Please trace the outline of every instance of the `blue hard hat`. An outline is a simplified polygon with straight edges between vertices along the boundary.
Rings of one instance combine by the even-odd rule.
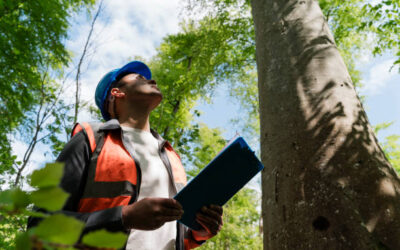
[[[106,121],[111,119],[109,114],[104,108],[104,103],[106,99],[112,83],[119,79],[123,76],[130,73],[135,73],[139,74],[143,76],[150,81],[151,77],[151,72],[148,66],[142,62],[138,61],[133,61],[118,69],[115,69],[107,73],[99,82],[96,89],[95,94],[95,102],[97,106],[100,110],[103,117]]]

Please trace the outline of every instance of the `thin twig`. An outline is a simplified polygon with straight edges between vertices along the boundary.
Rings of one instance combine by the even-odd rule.
[[[80,85],[79,81],[81,73],[81,68],[87,52],[90,42],[92,34],[93,33],[95,24],[98,17],[102,9],[103,1],[104,0],[101,0],[99,6],[93,19],[91,25],[90,30],[85,43],[84,48],[79,61],[75,80],[76,81],[75,98],[75,104],[73,124],[75,124],[77,121],[78,114],[79,110],[80,98]]]

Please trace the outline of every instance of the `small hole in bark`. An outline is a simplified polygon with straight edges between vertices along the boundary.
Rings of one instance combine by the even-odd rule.
[[[314,228],[315,229],[319,231],[325,231],[329,228],[330,224],[326,217],[320,216],[318,216],[313,222],[312,224]]]

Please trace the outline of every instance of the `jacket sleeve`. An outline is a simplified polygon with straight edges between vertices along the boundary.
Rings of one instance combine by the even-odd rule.
[[[56,161],[65,163],[63,177],[61,181],[60,186],[63,190],[70,194],[62,210],[57,212],[74,217],[85,223],[84,233],[99,229],[106,229],[110,231],[126,231],[122,223],[122,206],[86,213],[77,212],[79,201],[82,195],[87,176],[87,167],[90,161],[91,153],[90,146],[83,132],[82,131],[71,138],[71,139],[65,146]],[[40,222],[41,218],[30,217],[28,220],[28,228],[35,226]],[[43,211],[40,208],[36,210]]]
[[[210,234],[206,236],[201,236],[194,230],[188,228],[185,234],[184,244],[185,246],[185,250],[187,250],[195,248],[200,246],[206,242],[206,240],[207,240],[213,237],[214,236]]]

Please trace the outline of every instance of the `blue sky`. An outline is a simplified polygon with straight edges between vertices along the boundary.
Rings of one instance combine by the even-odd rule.
[[[94,33],[94,39],[89,48],[89,56],[83,66],[83,73],[81,77],[82,87],[82,99],[94,104],[93,96],[96,85],[102,76],[110,70],[121,66],[136,56],[148,59],[156,53],[156,49],[165,35],[179,32],[179,19],[183,16],[179,0],[149,0],[145,1],[135,0],[126,1],[122,0],[105,1],[104,9],[96,25]],[[396,69],[389,71],[394,58],[389,54],[375,59],[366,54],[359,63],[358,67],[362,72],[364,87],[360,92],[367,97],[365,105],[370,122],[374,125],[382,122],[395,121],[395,124],[381,134],[380,139],[389,134],[400,134],[400,76]],[[226,90],[222,87],[216,90],[212,104],[200,103],[198,107],[204,114],[198,119],[211,127],[222,127],[225,131],[224,136],[228,139],[234,136],[236,132],[235,127],[229,122],[239,110],[239,106],[229,99]],[[70,36],[66,43],[67,47],[75,57],[74,62],[70,67],[71,71],[76,65],[90,27],[90,20],[84,12],[71,20]],[[41,146],[33,153],[33,162],[27,172],[47,162],[54,160],[48,152],[48,148]],[[27,145],[20,141],[15,141],[13,146],[14,152],[21,157]],[[68,82],[72,88],[65,91],[64,100],[73,100],[73,76]],[[79,117],[79,121],[87,121],[91,119],[87,112],[82,112]]]
[[[374,125],[385,122],[394,122],[392,126],[380,132],[378,137],[381,142],[384,138],[384,137],[393,134],[400,134],[400,75],[396,67],[391,69],[395,58],[389,54],[385,54],[384,56],[380,56],[376,58],[371,58],[359,65],[359,68],[362,72],[364,88],[360,90],[360,94],[365,95],[366,99],[364,107],[367,113],[370,123]]]

